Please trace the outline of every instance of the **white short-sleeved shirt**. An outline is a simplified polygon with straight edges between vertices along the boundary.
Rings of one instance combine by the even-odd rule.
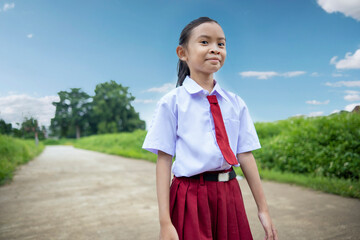
[[[142,148],[156,154],[159,150],[176,157],[172,167],[172,172],[177,177],[184,176],[188,177],[194,175],[207,171],[213,171],[229,169],[231,166],[225,160],[217,143],[215,132],[214,123],[210,108],[210,104],[206,96],[216,94],[222,114],[231,149],[236,154],[250,151],[261,148],[261,146],[254,125],[245,102],[237,95],[221,88],[218,82],[214,79],[214,87],[210,94],[195,81],[188,76],[184,80],[183,85],[172,90],[163,96],[157,103],[156,109],[153,115],[151,123],[144,141]]]

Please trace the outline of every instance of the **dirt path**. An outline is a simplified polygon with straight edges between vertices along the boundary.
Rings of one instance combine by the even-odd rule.
[[[57,239],[125,239],[158,239],[158,215],[155,182],[155,164],[149,162],[124,158],[63,146],[50,146],[40,156],[27,164],[19,168],[11,184],[0,187],[0,239],[38,239],[42,240]],[[263,185],[273,220],[278,229],[281,240],[296,239],[325,239],[360,239],[360,201],[322,193],[291,185],[263,181]],[[247,212],[254,238],[263,240],[264,232],[258,219],[256,205],[245,179],[239,181],[243,194]]]

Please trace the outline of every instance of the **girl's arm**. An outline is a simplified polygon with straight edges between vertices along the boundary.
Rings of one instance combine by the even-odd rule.
[[[171,221],[170,214],[170,200],[169,196],[170,190],[171,168],[172,162],[172,156],[159,150],[158,153],[158,157],[156,167],[156,181],[158,204],[159,209],[160,233],[160,239],[178,239],[178,236],[176,230]]]
[[[255,159],[251,151],[248,152],[237,154],[238,161],[246,179],[251,190],[257,205],[258,211],[258,216],[262,225],[263,225],[266,234],[265,239],[277,240],[278,238],[277,231],[271,220],[268,207],[263,190],[260,178],[258,169],[256,164]]]

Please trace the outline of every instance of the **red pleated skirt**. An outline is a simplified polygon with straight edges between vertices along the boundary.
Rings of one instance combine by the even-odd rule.
[[[170,187],[170,214],[172,222],[177,231],[180,240],[253,240],[245,209],[240,186],[236,178],[226,182],[205,181],[201,178],[195,179],[184,177],[174,177]],[[231,169],[225,171],[230,171]]]

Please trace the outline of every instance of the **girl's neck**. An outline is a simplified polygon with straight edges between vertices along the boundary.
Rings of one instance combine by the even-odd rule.
[[[202,88],[206,90],[207,90],[210,94],[213,89],[214,86],[213,73],[209,74],[190,74],[190,78],[197,82]]]

